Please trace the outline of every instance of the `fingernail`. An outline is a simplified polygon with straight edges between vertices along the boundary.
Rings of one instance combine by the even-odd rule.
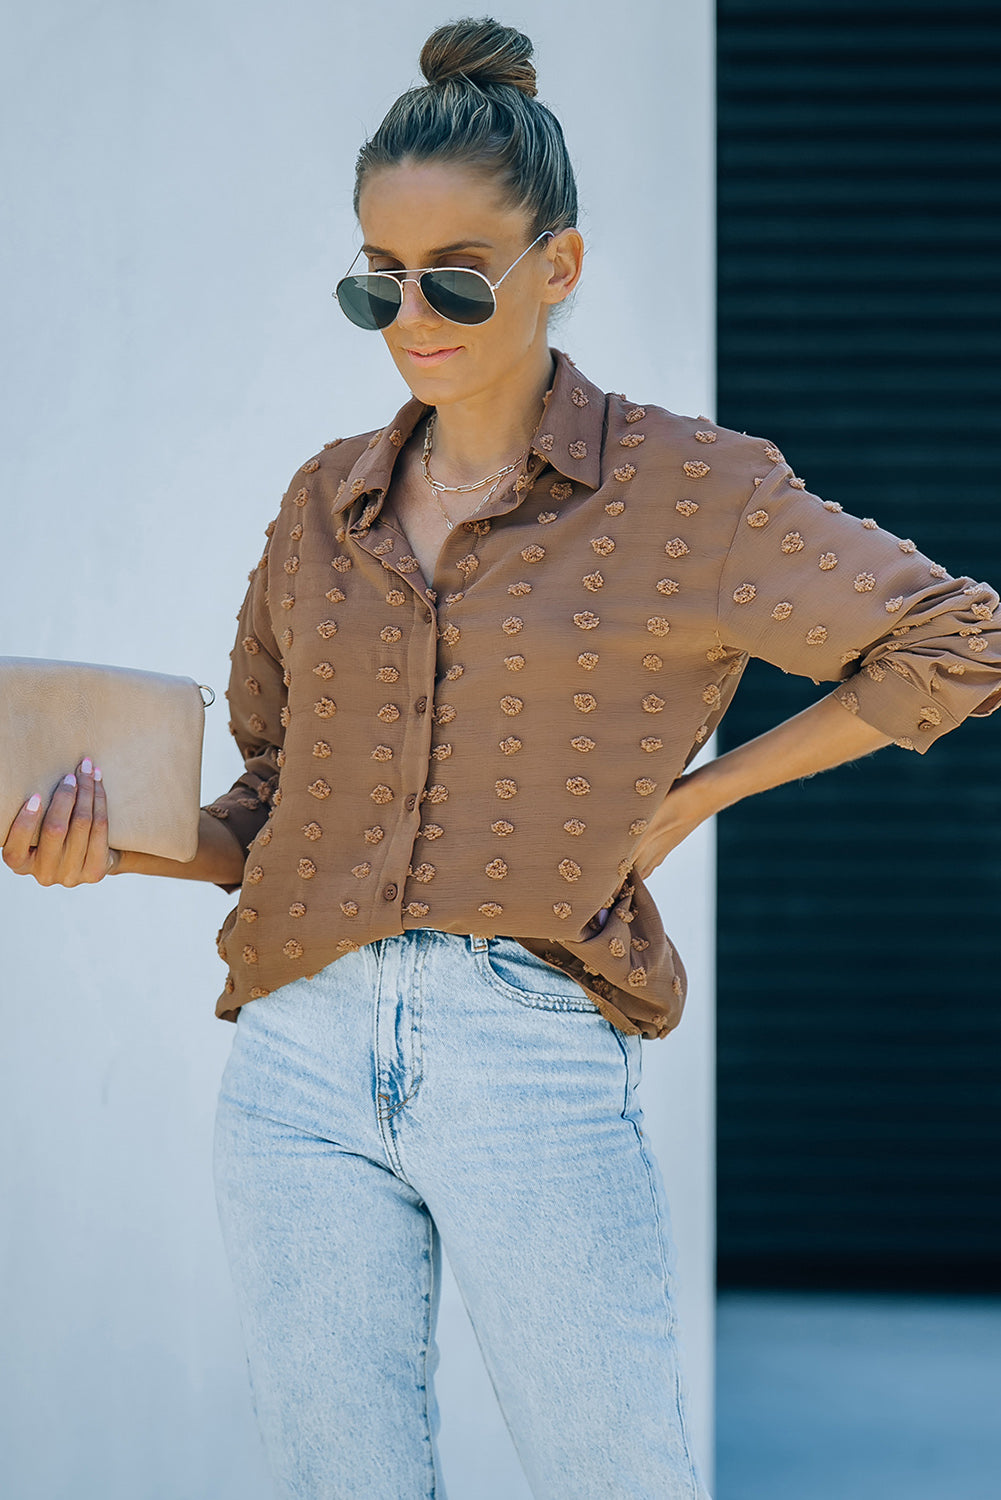
[[[66,775],[63,779],[63,784],[73,786],[77,786],[77,780],[75,774],[71,772]]]
[[[41,795],[35,792],[27,801],[26,807],[29,812],[34,813],[38,811],[41,805]]]
[[[93,770],[93,765],[91,760],[89,757],[85,757],[81,764],[81,769],[84,774],[91,775]]]
[[[99,766],[95,766],[94,771],[94,779],[99,782],[103,780],[103,774],[101,769]]]

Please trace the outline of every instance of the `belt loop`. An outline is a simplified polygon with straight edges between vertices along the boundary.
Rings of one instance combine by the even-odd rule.
[[[481,936],[471,935],[472,951],[477,952],[483,952],[488,950],[488,938]]]

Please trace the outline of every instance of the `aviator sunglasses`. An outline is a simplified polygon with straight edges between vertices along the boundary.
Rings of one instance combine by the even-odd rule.
[[[416,281],[428,306],[447,321],[467,325],[481,324],[490,319],[496,310],[496,290],[528,251],[555,231],[543,231],[521,254],[494,285],[479,271],[466,268],[437,267],[406,271],[380,271],[357,274],[347,274],[338,283],[333,293],[346,316],[359,327],[368,330],[384,329],[394,322],[402,305],[404,282]]]

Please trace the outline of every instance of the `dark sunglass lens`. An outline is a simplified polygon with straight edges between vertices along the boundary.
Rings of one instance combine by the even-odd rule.
[[[384,329],[392,323],[401,305],[401,293],[399,283],[391,278],[363,274],[344,278],[336,288],[337,299],[346,316],[359,327],[367,330]]]
[[[421,280],[421,290],[429,305],[439,314],[449,320],[464,324],[476,324],[487,320],[494,311],[494,295],[486,281],[476,274],[467,270],[442,268],[424,274]]]

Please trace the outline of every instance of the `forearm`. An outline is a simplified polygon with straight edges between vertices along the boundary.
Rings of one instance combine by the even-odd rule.
[[[798,778],[803,778],[866,755],[892,743],[893,739],[846,710],[831,694],[763,734],[701,766],[688,777],[694,792],[696,785],[713,813],[717,812],[746,797]]]
[[[111,873],[115,874],[134,873],[205,881],[222,885],[238,885],[242,879],[245,857],[242,847],[223,821],[202,810],[200,814],[198,848],[195,858],[189,862],[181,862],[154,855],[124,850]]]

